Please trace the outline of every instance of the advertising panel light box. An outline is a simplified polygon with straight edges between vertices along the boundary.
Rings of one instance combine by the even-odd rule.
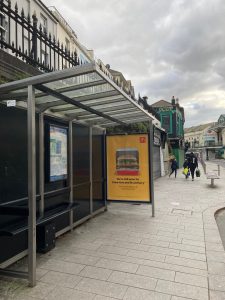
[[[50,181],[52,182],[54,181],[66,179],[68,174],[68,165],[67,167],[68,159],[67,149],[68,141],[68,129],[66,128],[61,127],[53,125],[50,125]]]
[[[134,135],[107,136],[107,193],[108,191],[107,199],[110,200],[129,201],[150,202],[149,165],[149,159],[148,134],[132,134]]]

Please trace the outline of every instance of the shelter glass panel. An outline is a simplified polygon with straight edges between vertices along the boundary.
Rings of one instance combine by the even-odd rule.
[[[75,211],[74,217],[74,221],[77,221],[82,218],[90,214],[90,157],[89,128],[78,124],[73,124],[73,169],[74,199],[79,205]]]
[[[93,136],[92,141],[93,139],[92,148],[92,166],[93,188],[93,209],[94,211],[104,206],[105,206],[104,197],[104,169],[103,171],[104,165],[104,154],[103,141],[104,143],[103,136],[103,132],[100,130],[93,128]]]

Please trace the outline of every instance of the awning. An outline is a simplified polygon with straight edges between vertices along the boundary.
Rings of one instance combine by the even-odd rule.
[[[27,90],[29,85],[35,87],[35,97],[36,111],[43,112],[50,115],[56,115],[64,119],[75,120],[86,124],[90,126],[96,125],[105,128],[110,126],[121,125],[152,120],[154,118],[146,111],[120,87],[114,82],[111,74],[102,71],[95,62],[71,68],[39,75],[16,81],[0,85],[0,101],[4,101],[14,99],[17,101],[17,106],[27,107]]]

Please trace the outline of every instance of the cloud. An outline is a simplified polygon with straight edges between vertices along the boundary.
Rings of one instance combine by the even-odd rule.
[[[135,88],[136,94],[147,95],[151,103],[161,99],[170,100],[172,95],[180,98],[180,104],[185,107],[186,121],[186,126],[211,121],[216,121],[220,113],[225,113],[225,39],[224,35],[225,21],[225,0],[150,0],[128,0],[124,1],[116,0],[94,0],[90,1],[84,0],[68,1],[54,0],[42,0],[48,6],[53,5],[57,8],[77,34],[79,39],[87,48],[94,49],[95,55],[114,69],[121,71],[127,79],[131,79]]]

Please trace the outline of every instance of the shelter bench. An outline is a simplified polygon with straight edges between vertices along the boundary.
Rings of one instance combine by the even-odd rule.
[[[7,205],[2,204],[0,207],[0,215],[9,215],[21,217],[25,217],[24,220],[15,221],[12,223],[5,226],[0,229],[0,236],[14,236],[28,229],[28,220],[29,210],[27,205],[11,205],[7,204]],[[40,214],[37,212],[36,226],[44,225],[58,217],[72,210],[80,204],[73,202],[74,203],[67,202],[63,202],[52,207],[45,211],[43,216],[37,216]],[[45,199],[68,192],[69,195],[69,190],[65,189],[62,189],[58,191],[49,192],[45,194]],[[37,199],[41,198],[38,194]]]
[[[215,186],[214,181],[216,179],[220,179],[220,178],[217,174],[213,172],[210,172],[206,174],[206,178],[211,180],[211,187],[214,187]]]
[[[47,224],[47,223],[64,214],[70,211],[78,205],[77,203],[70,203],[64,202],[51,209],[46,212],[43,217],[38,217],[36,223],[37,227],[41,225]],[[24,221],[20,222],[15,222],[14,224],[8,225],[0,229],[0,236],[14,236],[28,229],[28,223],[27,221]],[[11,209],[15,210],[14,211],[14,216],[16,208],[14,207],[1,207],[0,205],[0,214],[7,214],[8,215]],[[26,216],[25,212],[29,210],[26,208],[20,208],[18,211],[17,215],[22,216]],[[21,214],[19,213],[22,212]]]

